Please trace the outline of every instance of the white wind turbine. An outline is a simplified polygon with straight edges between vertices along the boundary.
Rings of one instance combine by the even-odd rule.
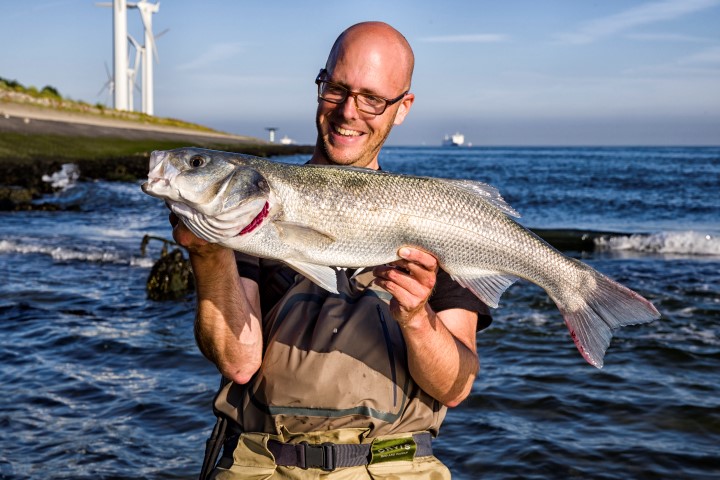
[[[144,50],[142,70],[142,112],[149,115],[154,115],[154,89],[153,60],[158,61],[158,54],[155,41],[156,37],[152,34],[152,15],[158,12],[160,3],[154,4],[150,3],[146,0],[142,0],[131,6],[139,10],[144,28]]]
[[[96,3],[97,6],[110,6],[113,10],[113,53],[114,59],[113,64],[114,108],[120,110],[126,110],[128,103],[128,84],[127,80],[128,72],[127,24],[127,9],[128,5],[126,0],[113,0],[113,3]]]
[[[136,88],[136,78],[141,62],[145,55],[145,48],[138,43],[132,36],[128,34],[128,40],[132,43],[135,48],[135,56],[133,68],[128,69],[127,83],[128,87],[128,101],[127,110],[134,111],[134,88]]]
[[[107,76],[107,80],[96,96],[100,96],[103,92],[107,90],[107,97],[105,102],[105,106],[107,106],[109,99],[113,95],[114,91],[114,80],[112,75],[106,63],[105,64],[105,68]]]

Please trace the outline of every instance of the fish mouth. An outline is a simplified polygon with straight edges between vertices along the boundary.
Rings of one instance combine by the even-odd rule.
[[[153,151],[150,157],[150,169],[147,180],[141,187],[144,192],[150,195],[161,197],[168,195],[171,189],[171,181],[180,173],[178,169],[168,162],[169,153],[164,151]]]

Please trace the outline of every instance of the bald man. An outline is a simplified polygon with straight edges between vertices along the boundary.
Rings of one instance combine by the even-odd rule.
[[[331,294],[279,262],[249,257],[199,239],[171,214],[175,239],[189,250],[197,287],[196,339],[201,352],[219,368],[224,380],[214,404],[225,439],[222,457],[208,479],[278,479],[311,478],[346,479],[411,478],[450,479],[449,471],[432,453],[432,439],[437,435],[448,406],[455,406],[468,396],[478,370],[475,335],[479,324],[488,326],[490,319],[486,306],[448,277],[432,255],[416,249],[402,248],[397,263],[338,274],[339,294]],[[315,81],[318,87],[317,140],[311,163],[379,169],[378,155],[393,126],[403,123],[415,99],[410,90],[415,58],[409,43],[397,30],[381,22],[366,22],[349,27],[337,39]]]

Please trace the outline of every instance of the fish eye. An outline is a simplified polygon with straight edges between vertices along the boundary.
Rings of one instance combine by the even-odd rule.
[[[198,155],[194,155],[196,156],[191,157],[189,161],[189,163],[192,167],[197,168],[202,166],[205,164],[205,160],[202,156]]]

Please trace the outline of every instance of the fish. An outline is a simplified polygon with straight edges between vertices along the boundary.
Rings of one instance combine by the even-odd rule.
[[[242,154],[189,147],[151,153],[148,179],[141,187],[145,193],[163,200],[196,236],[254,256],[280,260],[329,292],[337,293],[338,268],[361,268],[387,264],[397,260],[400,247],[409,246],[427,251],[436,257],[441,268],[490,307],[497,308],[503,292],[520,278],[542,287],[557,306],[580,353],[591,365],[601,368],[614,331],[621,326],[651,322],[660,317],[658,310],[645,298],[580,261],[564,255],[513,219],[520,216],[502,197],[496,187],[474,180],[413,176],[355,167],[288,164]]]

